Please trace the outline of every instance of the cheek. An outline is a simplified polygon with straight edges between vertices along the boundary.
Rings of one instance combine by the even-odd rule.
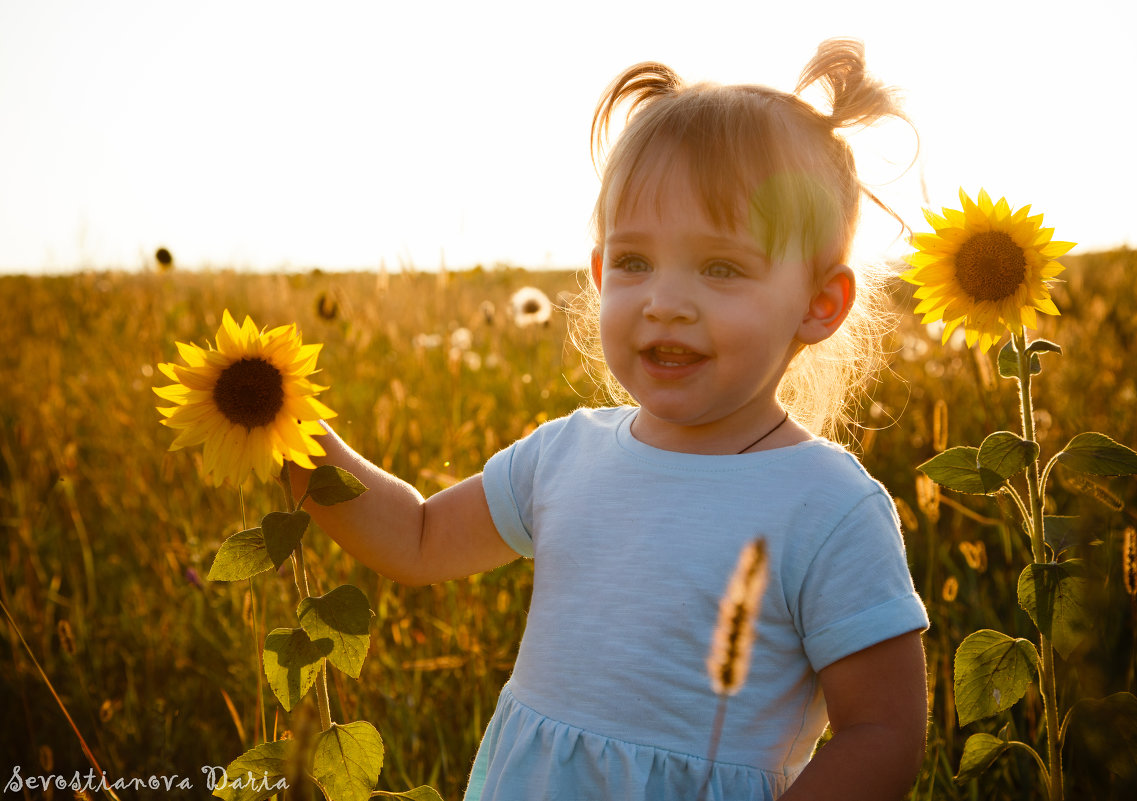
[[[615,354],[614,346],[626,338],[625,326],[617,309],[611,301],[606,300],[601,302],[601,307],[598,319],[600,339],[606,359],[611,359]]]

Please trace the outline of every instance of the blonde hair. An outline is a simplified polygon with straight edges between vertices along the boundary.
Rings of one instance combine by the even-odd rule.
[[[601,97],[591,125],[592,161],[602,167],[601,187],[592,218],[595,240],[603,247],[609,221],[636,203],[651,169],[686,162],[707,214],[717,226],[749,226],[772,259],[794,254],[812,266],[815,284],[836,264],[848,262],[863,194],[899,220],[859,179],[850,147],[837,130],[893,117],[906,120],[893,91],[865,72],[863,44],[854,40],[836,39],[823,42],[803,71],[793,94],[755,85],[685,84],[671,69],[654,61],[637,64],[618,76]],[[890,273],[880,267],[851,265],[857,276],[856,301],[839,330],[823,342],[803,348],[792,360],[778,388],[778,401],[798,422],[819,436],[841,437],[852,420],[850,401],[869,386],[884,363],[881,344],[894,319],[887,296]],[[573,338],[614,400],[630,400],[603,363],[598,330],[599,293],[590,283],[579,298]],[[612,115],[623,104],[627,104],[627,126],[605,158],[604,148]],[[800,92],[815,84],[825,91],[831,110],[827,115],[800,99]]]

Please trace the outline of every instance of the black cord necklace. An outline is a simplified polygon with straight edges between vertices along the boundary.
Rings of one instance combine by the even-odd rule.
[[[787,422],[789,416],[787,411],[780,422],[767,432],[738,452],[740,454],[742,454],[754,447],[770,436],[780,428]]]

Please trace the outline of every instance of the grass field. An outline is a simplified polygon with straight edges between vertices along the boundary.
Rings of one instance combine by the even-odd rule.
[[[429,493],[478,470],[492,453],[544,421],[600,399],[566,338],[566,317],[556,312],[547,326],[515,327],[504,311],[511,291],[530,284],[555,297],[579,289],[576,274],[505,269],[444,275],[165,273],[0,278],[0,532],[0,596],[108,777],[189,774],[200,786],[202,766],[223,765],[255,743],[298,724],[278,709],[267,685],[258,686],[260,635],[289,621],[296,603],[291,577],[268,573],[234,585],[203,580],[222,539],[245,527],[237,491],[208,489],[200,479],[200,451],[166,453],[173,433],[158,424],[155,364],[176,358],[173,342],[212,339],[225,307],[264,326],[298,322],[307,342],[322,342],[323,400],[339,412],[335,428],[363,454]],[[939,343],[907,316],[894,336],[892,369],[864,407],[856,451],[900,503],[913,575],[934,623],[926,638],[933,699],[927,756],[913,799],[1043,798],[1029,757],[1003,758],[978,781],[952,783],[966,735],[1010,725],[1015,737],[1033,743],[1039,737],[1036,699],[960,731],[951,697],[952,654],[965,635],[985,626],[1027,638],[1035,631],[1016,602],[1015,585],[1030,550],[1008,509],[988,497],[943,494],[938,503],[918,493],[915,466],[932,456],[937,401],[949,444],[977,444],[987,432],[1018,428],[1014,383],[994,376],[994,357]],[[429,782],[448,799],[459,799],[477,743],[512,664],[524,623],[532,573],[525,561],[466,580],[419,589],[396,586],[359,567],[318,530],[304,538],[317,592],[344,582],[362,587],[375,611],[371,650],[358,683],[333,672],[333,717],[371,720],[388,746],[381,786],[399,790]],[[1035,333],[1063,344],[1064,356],[1046,355],[1037,386],[1038,436],[1045,459],[1078,431],[1100,431],[1129,446],[1137,445],[1137,290],[1137,253],[1125,251],[1072,257],[1054,296],[1064,314]],[[1088,644],[1059,666],[1060,709],[1081,698],[1137,689],[1137,612],[1122,582],[1121,533],[1135,522],[1136,481],[1122,478],[1087,486],[1063,475],[1047,503],[1051,513],[1076,516],[1074,553],[1087,561],[1094,577],[1095,630]],[[88,764],[75,736],[11,626],[4,623],[0,662],[0,780],[19,765],[23,774],[87,772]],[[1108,796],[1123,790],[1083,750],[1067,755],[1071,783]],[[243,498],[248,521],[283,505],[278,488],[248,483]],[[263,695],[267,719],[258,717],[257,691]],[[203,797],[201,789],[162,797]]]

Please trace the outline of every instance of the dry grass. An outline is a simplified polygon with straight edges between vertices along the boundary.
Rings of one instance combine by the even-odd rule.
[[[307,342],[322,342],[323,399],[339,412],[336,429],[373,461],[415,483],[426,495],[478,469],[492,453],[542,422],[597,399],[577,357],[565,344],[565,317],[556,313],[548,327],[514,328],[504,313],[511,291],[536,284],[552,296],[579,288],[575,274],[503,270],[449,275],[320,274],[261,276],[233,273],[85,274],[68,277],[0,277],[0,522],[6,552],[0,570],[0,595],[109,776],[199,775],[200,766],[224,764],[263,735],[256,713],[257,651],[249,623],[256,617],[261,635],[291,615],[290,579],[269,574],[236,585],[200,582],[221,539],[243,527],[237,493],[208,490],[199,479],[199,454],[165,452],[172,434],[157,423],[154,364],[174,358],[174,340],[201,342],[215,332],[224,307],[268,325],[297,321]],[[1026,545],[1005,510],[989,499],[944,495],[937,508],[917,500],[914,466],[932,455],[934,438],[971,445],[993,430],[1015,427],[1013,387],[968,351],[941,347],[909,319],[896,336],[897,358],[864,416],[863,459],[901,501],[913,571],[934,622],[927,641],[934,700],[928,757],[913,798],[1017,798],[1035,782],[1032,765],[1004,759],[976,789],[950,784],[965,735],[956,728],[951,706],[951,654],[964,635],[985,625],[1025,637],[1032,629],[1015,602],[1015,583]],[[364,589],[377,613],[370,655],[359,683],[339,677],[331,689],[334,717],[370,720],[381,732],[389,749],[381,781],[395,790],[427,782],[458,799],[476,746],[515,655],[531,587],[531,567],[522,561],[492,573],[425,589],[403,589],[359,568],[318,530],[305,537],[309,564],[319,588],[350,582]],[[1038,334],[1061,342],[1068,355],[1047,360],[1035,394],[1044,457],[1080,430],[1100,430],[1129,445],[1137,443],[1132,352],[1137,331],[1137,295],[1129,284],[1137,254],[1122,252],[1070,259],[1069,282],[1055,293],[1065,315]],[[1062,700],[1134,688],[1134,611],[1122,579],[1122,531],[1133,522],[1134,481],[1118,479],[1105,488],[1125,510],[1119,512],[1069,487],[1049,500],[1058,514],[1079,514],[1076,548],[1100,575],[1100,627],[1092,647],[1061,668]],[[83,752],[10,627],[0,645],[0,771],[86,773]],[[249,484],[245,497],[249,519],[282,505],[273,488]],[[1038,725],[1028,711],[1005,714],[1020,739],[1032,740]],[[449,337],[460,327],[470,331],[469,355],[450,352]],[[282,714],[268,719],[269,733],[291,726]]]

